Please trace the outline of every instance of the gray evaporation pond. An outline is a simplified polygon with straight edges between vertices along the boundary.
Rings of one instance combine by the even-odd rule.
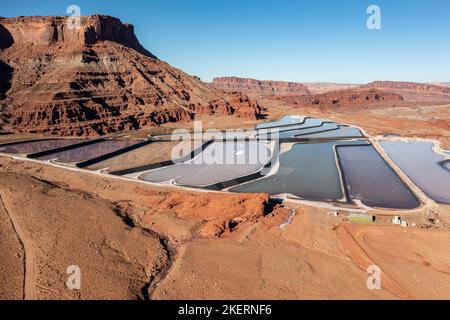
[[[323,123],[321,126],[297,130],[285,131],[279,133],[279,138],[297,138],[295,137],[303,138],[307,138],[310,136],[308,135],[316,134],[324,132],[327,132],[331,130],[334,131],[338,130],[339,128],[338,124],[332,123]]]
[[[341,125],[336,128],[331,128],[330,126],[330,130],[308,134],[301,135],[297,135],[296,137],[303,138],[345,138],[343,137],[355,138],[362,137],[362,134],[359,129],[353,127],[341,126]]]
[[[266,134],[270,134],[270,133],[278,131],[280,137],[291,137],[295,135],[297,131],[301,133],[304,130],[311,130],[315,129],[316,131],[321,129],[324,124],[324,120],[319,119],[307,118],[304,123],[300,124],[291,125],[283,127],[279,127],[261,130],[257,131],[259,136]]]
[[[250,193],[267,193],[273,195],[290,194],[304,199],[318,201],[332,201],[344,199],[345,195],[342,186],[342,181],[335,155],[334,146],[339,145],[366,145],[366,143],[359,141],[349,141],[347,142],[334,142],[311,144],[294,144],[291,150],[280,155],[280,167],[278,171],[275,175],[262,178],[230,189],[231,192]]]
[[[434,144],[431,142],[416,141],[412,142],[392,141],[381,142],[382,146],[391,158],[409,178],[431,198],[436,201],[441,203],[450,204],[450,172],[443,167],[440,163],[444,160],[444,156],[438,154],[433,151]]]
[[[51,154],[38,158],[41,160],[48,160],[57,159],[58,162],[65,163],[76,163],[81,162],[95,158],[128,147],[137,143],[139,143],[135,141],[117,140],[109,140],[100,142],[70,150],[65,151]]]
[[[87,140],[45,140],[41,141],[36,141],[22,142],[15,144],[10,145],[3,148],[0,145],[0,152],[4,153],[13,154],[31,154],[45,151],[63,147],[75,144],[80,143]]]
[[[264,129],[273,127],[290,125],[295,124],[301,124],[306,119],[302,116],[286,116],[281,119],[277,121],[259,124],[255,127],[258,129]]]
[[[402,209],[410,209],[417,208],[420,204],[419,202],[409,189],[372,146],[350,146],[348,147],[338,147],[337,149],[340,160],[346,179],[347,187],[352,198],[359,200],[367,206],[376,207]]]
[[[142,180],[159,183],[174,180],[174,183],[184,186],[201,187],[208,186],[246,176],[257,172],[261,170],[271,157],[271,151],[267,144],[262,142],[218,142],[208,146],[202,154],[192,160],[185,163],[154,170],[140,177]]]

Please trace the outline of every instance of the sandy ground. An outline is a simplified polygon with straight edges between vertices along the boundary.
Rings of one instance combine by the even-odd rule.
[[[8,214],[2,200],[0,203],[0,281],[1,285],[0,288],[0,297],[4,298],[19,299],[24,298],[24,281],[25,277],[24,270],[24,251],[23,246],[15,230]]]
[[[374,225],[347,223],[344,213],[336,217],[328,210],[293,203],[289,209],[268,206],[266,195],[196,193],[176,189],[157,187],[27,162],[17,161],[4,157],[0,161],[0,186],[2,198],[20,219],[24,229],[36,252],[36,290],[38,299],[239,299],[433,299],[450,299],[450,254],[445,244],[450,236],[448,226],[450,207],[441,206],[440,224],[434,225],[419,211],[402,214],[418,224],[415,228],[392,227],[388,222],[396,212],[384,212]],[[0,277],[7,280],[2,289],[0,298],[19,299],[23,297],[24,271],[18,265],[23,265],[23,248],[0,206],[2,240],[8,235],[13,245],[7,245],[0,253],[7,258],[1,268]],[[68,265],[80,265],[82,273],[81,290],[70,291],[65,286]],[[368,276],[366,270],[369,265],[378,265],[382,270],[382,290],[368,290],[366,284]],[[281,230],[280,225],[286,222],[294,207],[297,212],[290,224]]]
[[[450,234],[448,230],[403,229],[384,225],[361,225],[344,222],[340,218],[329,215],[327,211],[315,208],[299,207],[293,222],[282,231],[279,226],[283,221],[279,215],[253,225],[244,226],[231,235],[219,240],[197,240],[183,246],[179,249],[177,258],[169,273],[153,295],[158,299],[188,299],[193,297],[207,299],[246,299],[250,298],[265,299],[450,299],[450,268],[448,251],[444,245]],[[378,265],[382,270],[382,290],[368,290],[366,284],[368,277],[366,270],[370,265]]]
[[[131,299],[146,298],[143,290],[155,272],[164,264],[167,257],[159,239],[142,229],[129,227],[119,215],[120,209],[112,203],[81,191],[71,190],[31,176],[2,171],[0,175],[1,196],[6,208],[20,219],[26,237],[35,251],[35,262],[30,262],[31,256],[27,249],[25,257],[25,289],[31,285],[36,292],[36,297],[31,294],[25,298],[52,299]],[[67,268],[72,265],[80,266],[82,273],[82,291],[69,291],[65,285]],[[17,281],[11,281],[21,276],[20,267],[15,271],[9,270],[6,277],[2,271],[2,276],[12,280],[2,283],[2,289],[6,291],[2,298],[18,298]],[[6,260],[13,262],[23,257],[16,243],[2,254],[14,255],[19,252],[19,258]]]

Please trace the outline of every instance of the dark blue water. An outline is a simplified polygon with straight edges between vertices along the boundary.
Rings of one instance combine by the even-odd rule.
[[[351,197],[362,201],[365,205],[373,207],[393,208],[400,209],[412,209],[417,207],[421,204],[412,193],[372,146],[353,146],[349,147],[339,147],[337,150],[345,174],[347,186]]]

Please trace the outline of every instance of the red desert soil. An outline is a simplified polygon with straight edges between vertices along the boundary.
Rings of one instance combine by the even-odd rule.
[[[293,205],[297,210],[291,224],[281,230],[280,225],[286,222],[291,211],[286,208],[269,208],[266,195],[231,194],[192,192],[178,189],[157,187],[27,162],[16,161],[3,156],[0,160],[0,182],[3,200],[7,199],[9,208],[20,218],[25,232],[36,250],[36,290],[38,299],[132,299],[141,298],[164,299],[212,299],[217,298],[274,299],[345,299],[450,298],[450,274],[449,265],[450,255],[444,244],[450,235],[444,224],[437,226],[429,225],[420,212],[415,213],[418,228],[394,228],[381,221],[375,225],[355,225],[344,221],[343,216],[333,217],[328,210],[301,205]],[[65,288],[67,265],[80,265],[82,272],[82,290],[72,291]],[[366,268],[374,263],[383,269],[382,290],[368,290]],[[21,298],[20,294],[15,294],[20,282],[10,280],[0,298]],[[0,254],[8,256],[6,267],[11,267],[18,242],[16,237],[16,246],[9,246]],[[7,272],[17,279],[23,275],[20,268],[16,271],[2,269],[1,278]],[[441,217],[443,222],[448,223],[449,208],[442,206]],[[15,234],[9,226],[10,237]]]
[[[0,283],[3,283],[0,287],[0,298],[5,299],[5,298],[18,300],[24,298],[24,282],[25,278],[24,273],[24,252],[22,244],[19,237],[16,232],[12,223],[9,215],[3,203],[3,199],[1,199],[0,204],[0,274]]]
[[[232,115],[255,120],[261,110],[255,101],[237,93],[229,94],[213,89],[198,79],[172,67],[154,56],[142,47],[135,35],[133,26],[112,17],[96,15],[82,18],[80,30],[65,28],[66,17],[34,17],[0,18],[0,100],[0,125],[7,129],[39,133],[53,133],[63,135],[94,135],[134,129],[171,122],[190,121],[197,115]]]

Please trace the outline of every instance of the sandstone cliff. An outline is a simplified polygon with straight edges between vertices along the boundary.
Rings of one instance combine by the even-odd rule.
[[[380,81],[379,81],[376,81],[366,85],[362,88],[381,89],[379,90],[389,91],[401,94],[406,100],[415,101],[438,100],[437,101],[443,100],[445,101],[450,100],[450,87],[428,84],[409,82]]]
[[[192,120],[196,114],[223,115],[256,118],[261,110],[255,101],[247,97],[227,94],[213,88],[160,60],[143,48],[135,36],[133,26],[112,17],[97,15],[82,18],[80,29],[69,30],[66,17],[34,17],[0,18],[0,118],[16,129],[32,132],[46,132],[65,135],[94,135],[138,128],[170,122]]]
[[[374,105],[383,103],[404,101],[401,95],[394,93],[375,90],[350,89],[352,90],[335,91],[326,93],[307,96],[290,96],[278,97],[279,100],[297,107],[317,107],[323,109],[328,109],[342,107],[360,107]]]
[[[239,92],[247,95],[256,96],[279,95],[309,95],[310,93],[307,87],[300,83],[277,81],[264,81],[252,79],[233,77],[222,77],[214,79],[211,85],[215,88],[230,92]]]

